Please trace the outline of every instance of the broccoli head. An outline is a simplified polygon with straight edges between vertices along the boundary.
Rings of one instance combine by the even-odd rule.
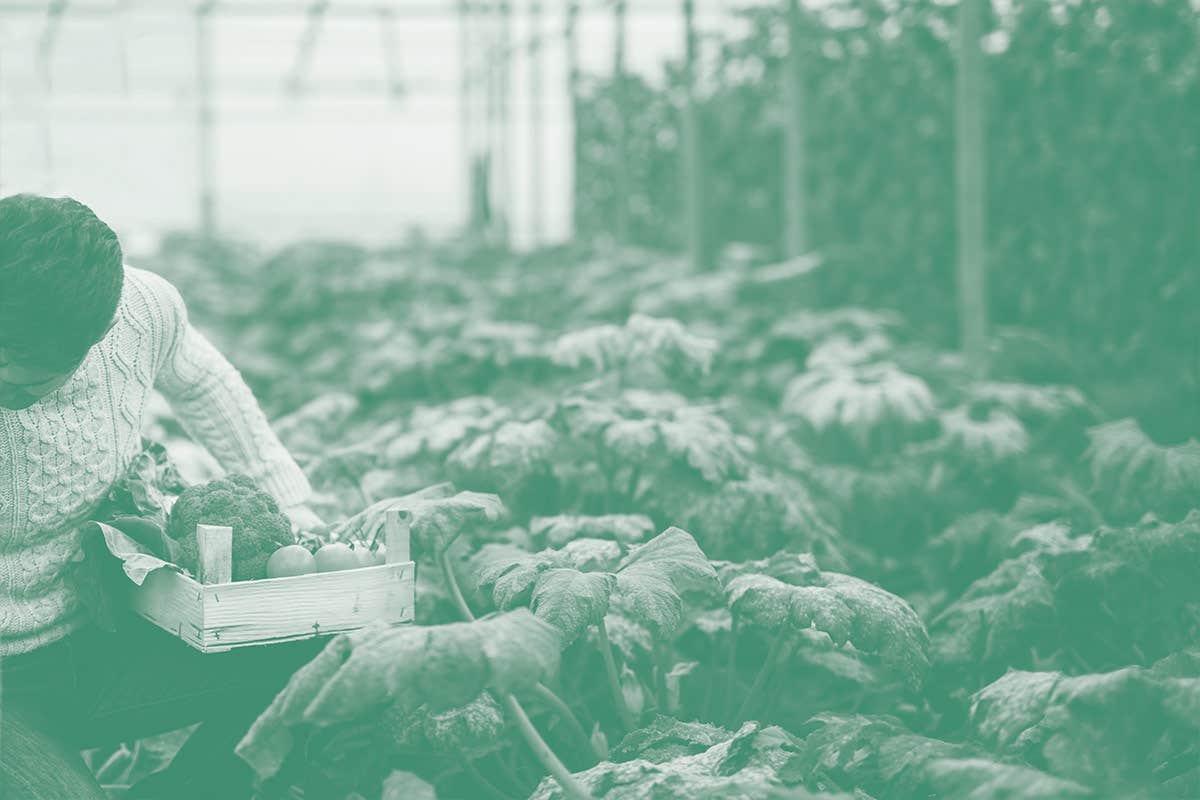
[[[195,572],[198,558],[196,535],[197,523],[232,527],[232,576],[235,581],[265,578],[267,559],[277,548],[294,542],[290,522],[272,497],[257,487],[253,480],[243,475],[229,475],[202,485],[188,488],[179,496],[171,510],[166,533],[180,543],[180,565]]]

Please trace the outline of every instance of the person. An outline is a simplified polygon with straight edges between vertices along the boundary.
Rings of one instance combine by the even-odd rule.
[[[234,367],[190,322],[181,294],[160,275],[125,265],[118,237],[87,206],[73,199],[20,194],[0,199],[0,779],[3,798],[101,798],[106,796],[82,760],[80,749],[134,740],[200,723],[167,769],[136,786],[126,797],[250,797],[251,770],[232,753],[235,743],[295,669],[319,651],[319,640],[205,655],[132,615],[113,632],[95,625],[71,575],[80,554],[82,526],[140,450],[143,417],[152,389],[162,392],[187,432],[231,472],[245,473],[276,500],[298,529],[314,529],[322,522],[306,504],[311,490],[304,474],[272,431],[253,394]]]

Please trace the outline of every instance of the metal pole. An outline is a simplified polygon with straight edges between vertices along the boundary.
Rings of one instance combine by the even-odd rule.
[[[784,160],[785,236],[786,254],[790,259],[804,254],[809,246],[806,219],[806,182],[805,103],[801,47],[801,22],[799,0],[785,0],[788,32],[788,53],[784,68],[784,82],[786,117],[785,126],[785,151]]]
[[[212,66],[211,13],[216,2],[209,0],[196,8],[194,21],[195,33],[196,130],[198,195],[200,230],[205,237],[213,237],[216,233],[216,195],[214,131],[214,111],[212,97]]]
[[[958,15],[959,32],[958,41],[956,95],[956,176],[958,244],[958,289],[961,344],[972,365],[979,370],[985,369],[987,331],[988,327],[986,273],[985,191],[983,109],[983,67],[980,41],[982,0],[960,0]]]
[[[615,220],[614,232],[617,242],[623,244],[628,243],[630,235],[629,204],[630,185],[628,159],[627,119],[628,107],[626,67],[627,7],[626,0],[616,0],[614,7],[614,101],[615,105],[614,156],[614,198]]]
[[[306,23],[299,42],[293,64],[284,83],[285,92],[296,97],[303,91],[303,84],[318,43],[323,20],[329,5],[329,0],[315,0],[306,9]]]
[[[697,49],[694,0],[682,0],[685,31],[685,61],[684,65],[685,105],[683,112],[683,172],[685,216],[684,225],[689,260],[693,267],[700,269],[706,267],[706,256],[704,236],[703,185],[700,133],[695,97],[695,65]]]
[[[541,0],[530,0],[529,19],[531,32],[529,57],[530,155],[529,173],[530,191],[531,242],[534,247],[542,246],[545,238],[544,180],[542,167],[545,147],[543,98],[543,45],[541,39],[543,21]]]
[[[579,120],[580,72],[578,22],[579,12],[579,0],[567,0],[565,32],[565,41],[567,72],[567,86],[570,108],[570,117],[572,132],[572,144],[570,170],[572,185],[569,196],[572,205],[570,217],[573,231],[578,231],[579,227],[577,194],[578,190],[576,183],[579,163]]]
[[[470,0],[458,0],[459,32],[458,46],[459,50],[458,109],[460,145],[460,156],[464,171],[462,189],[467,200],[465,225],[469,228],[475,223],[474,184],[474,148],[472,135],[471,48],[471,9]]]
[[[511,100],[512,78],[513,68],[511,46],[512,0],[499,0],[499,25],[498,104],[498,137],[497,158],[499,229],[501,245],[507,247],[510,243],[513,207]]]

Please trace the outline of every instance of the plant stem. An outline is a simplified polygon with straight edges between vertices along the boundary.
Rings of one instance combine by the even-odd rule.
[[[611,645],[604,620],[602,618],[597,625],[599,635],[600,649],[610,687],[613,695],[614,703],[618,711],[623,727],[626,732],[633,730],[636,726],[636,720],[626,703],[619,676],[616,667]]]
[[[591,739],[579,720],[568,705],[558,694],[542,683],[538,683],[534,688],[535,693],[560,716],[585,752],[591,753],[596,761],[603,760],[603,756],[595,751]]]
[[[508,693],[502,693],[501,697],[505,708],[514,720],[533,753],[541,764],[560,785],[565,795],[572,800],[592,800],[591,796],[566,768],[542,738],[532,724],[524,710],[515,697]]]
[[[590,739],[582,725],[564,700],[542,683],[537,683],[534,690],[562,717],[578,738],[585,751],[593,754],[599,762],[601,759],[595,752]],[[466,601],[450,562],[447,548],[440,553],[439,563],[444,579],[449,587],[456,606],[466,621],[474,621],[476,618]]]
[[[472,776],[477,783],[490,797],[505,800],[509,797],[488,780],[481,772],[476,764],[468,757],[466,753],[460,750],[459,755],[467,772]]]
[[[658,703],[659,713],[666,714],[673,714],[674,710],[670,708],[666,679],[670,666],[670,659],[665,647],[659,642],[655,641],[653,647],[656,674],[655,689]]]
[[[738,637],[738,624],[736,616],[731,618],[731,634],[729,654],[726,677],[726,685],[724,695],[724,701],[721,705],[721,719],[725,718],[732,710],[731,704],[736,684],[736,677],[737,669],[736,664]]]
[[[442,550],[439,556],[439,561],[443,576],[449,587],[454,601],[460,612],[467,621],[474,621],[476,618],[466,601],[449,560],[448,548]]]
[[[637,492],[641,477],[641,463],[637,463],[632,467],[628,491],[628,500],[631,505],[636,500]]]
[[[776,636],[772,640],[767,654],[736,716],[731,722],[735,723],[744,721],[749,713],[771,674],[778,659],[787,641],[786,636]]]

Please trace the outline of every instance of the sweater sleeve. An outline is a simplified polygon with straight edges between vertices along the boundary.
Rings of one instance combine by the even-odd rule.
[[[155,385],[168,401],[188,434],[210,451],[226,470],[246,474],[285,507],[305,502],[311,494],[311,488],[305,475],[273,431],[252,392],[236,369],[201,332],[189,323],[185,304],[175,287],[159,276],[145,273],[163,304],[165,327]]]

